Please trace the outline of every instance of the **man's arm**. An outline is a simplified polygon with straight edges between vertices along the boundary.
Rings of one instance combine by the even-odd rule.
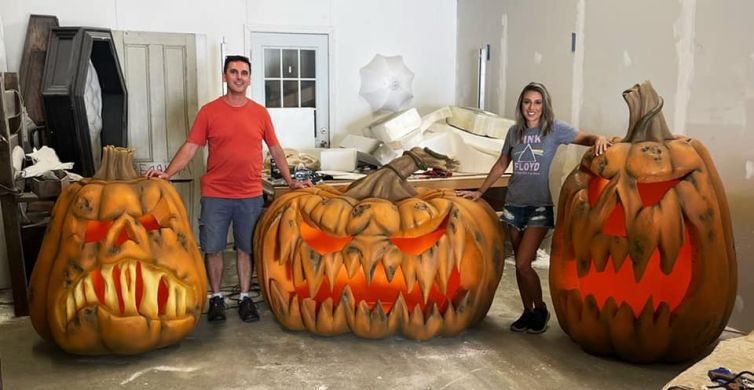
[[[276,162],[280,170],[282,176],[290,188],[294,189],[297,188],[302,188],[311,186],[311,182],[309,180],[303,181],[299,181],[293,180],[289,169],[283,148],[279,144],[271,146],[268,146],[272,157]]]
[[[196,153],[202,146],[186,141],[176,153],[165,172],[152,168],[150,168],[146,173],[146,177],[157,177],[163,179],[168,180],[177,173],[181,171],[192,160]]]

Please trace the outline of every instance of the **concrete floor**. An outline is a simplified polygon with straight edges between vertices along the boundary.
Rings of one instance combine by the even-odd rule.
[[[541,335],[517,334],[508,330],[509,323],[518,317],[520,305],[512,266],[506,263],[506,270],[487,318],[477,327],[466,331],[454,338],[441,338],[420,342],[395,337],[383,340],[366,340],[347,335],[328,338],[283,330],[263,303],[259,304],[261,321],[249,324],[241,322],[233,309],[228,311],[228,321],[213,325],[203,319],[193,333],[178,345],[131,357],[81,357],[67,354],[51,344],[43,342],[33,329],[28,317],[0,320],[0,389],[111,389],[115,388],[204,389],[252,389],[285,388],[322,389],[377,388],[400,389],[555,389],[568,388],[591,389],[658,389],[694,362],[678,365],[634,365],[586,354],[564,334],[553,317],[549,331]],[[547,298],[547,269],[538,269]],[[234,277],[226,277],[230,286],[235,285]],[[228,261],[228,267],[232,274],[234,262]],[[0,309],[9,311],[7,304]]]

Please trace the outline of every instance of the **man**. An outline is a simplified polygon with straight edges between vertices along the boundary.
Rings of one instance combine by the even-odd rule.
[[[262,211],[263,202],[261,177],[262,163],[262,139],[266,143],[272,156],[278,163],[282,176],[292,189],[307,187],[312,183],[292,180],[286,161],[284,152],[276,137],[270,117],[266,108],[247,98],[246,92],[250,84],[250,63],[248,58],[241,56],[228,56],[224,62],[223,80],[227,85],[227,93],[202,107],[197,115],[187,140],[176,153],[165,172],[154,169],[147,170],[146,176],[168,180],[187,165],[203,145],[208,144],[207,173],[201,177],[202,208],[199,223],[201,248],[205,254],[207,271],[212,294],[207,315],[209,321],[225,321],[224,297],[220,290],[223,268],[223,251],[227,243],[226,239],[229,226],[232,220],[237,258],[237,270],[240,287],[239,315],[244,322],[259,321],[259,315],[249,295],[251,280],[251,244],[254,227]]]

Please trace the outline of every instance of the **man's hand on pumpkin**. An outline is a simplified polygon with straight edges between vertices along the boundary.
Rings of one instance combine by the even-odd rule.
[[[459,190],[460,191],[456,191],[456,195],[461,197],[475,201],[480,198],[481,198],[482,194],[482,192],[478,190],[473,191]]]
[[[156,177],[161,179],[168,180],[170,179],[170,175],[162,171],[155,168],[150,168],[146,171],[145,176],[148,177]]]
[[[289,184],[289,188],[292,189],[296,189],[309,187],[313,186],[312,181],[308,179],[306,180],[292,180]]]

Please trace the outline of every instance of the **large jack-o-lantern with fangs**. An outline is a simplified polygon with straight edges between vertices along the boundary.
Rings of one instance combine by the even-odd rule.
[[[66,351],[79,354],[135,354],[176,343],[193,330],[201,315],[206,296],[206,278],[202,258],[194,239],[182,201],[170,182],[138,176],[132,166],[132,150],[106,146],[101,166],[94,176],[69,185],[61,194],[55,206],[31,277],[29,292],[31,321],[36,331],[44,338],[53,341]]]
[[[367,338],[383,338],[397,333],[413,339],[427,339],[436,335],[451,336],[482,320],[488,311],[503,270],[503,234],[496,215],[484,201],[475,202],[455,196],[454,191],[444,190],[415,189],[405,181],[407,175],[428,166],[445,168],[454,161],[426,149],[414,148],[381,169],[354,183],[344,192],[325,186],[295,190],[276,199],[263,216],[255,233],[254,246],[257,271],[266,301],[277,319],[284,327],[294,330],[307,330],[318,335],[333,335],[348,332]]]
[[[629,130],[625,139],[616,139],[606,153],[596,157],[587,151],[579,166],[568,176],[560,194],[558,216],[552,247],[550,278],[551,293],[558,320],[563,330],[586,351],[602,355],[615,355],[631,362],[681,361],[697,357],[721,334],[731,313],[737,290],[736,262],[730,217],[723,186],[708,152],[700,142],[687,136],[671,136],[661,112],[662,101],[648,81],[623,92],[630,111]]]

